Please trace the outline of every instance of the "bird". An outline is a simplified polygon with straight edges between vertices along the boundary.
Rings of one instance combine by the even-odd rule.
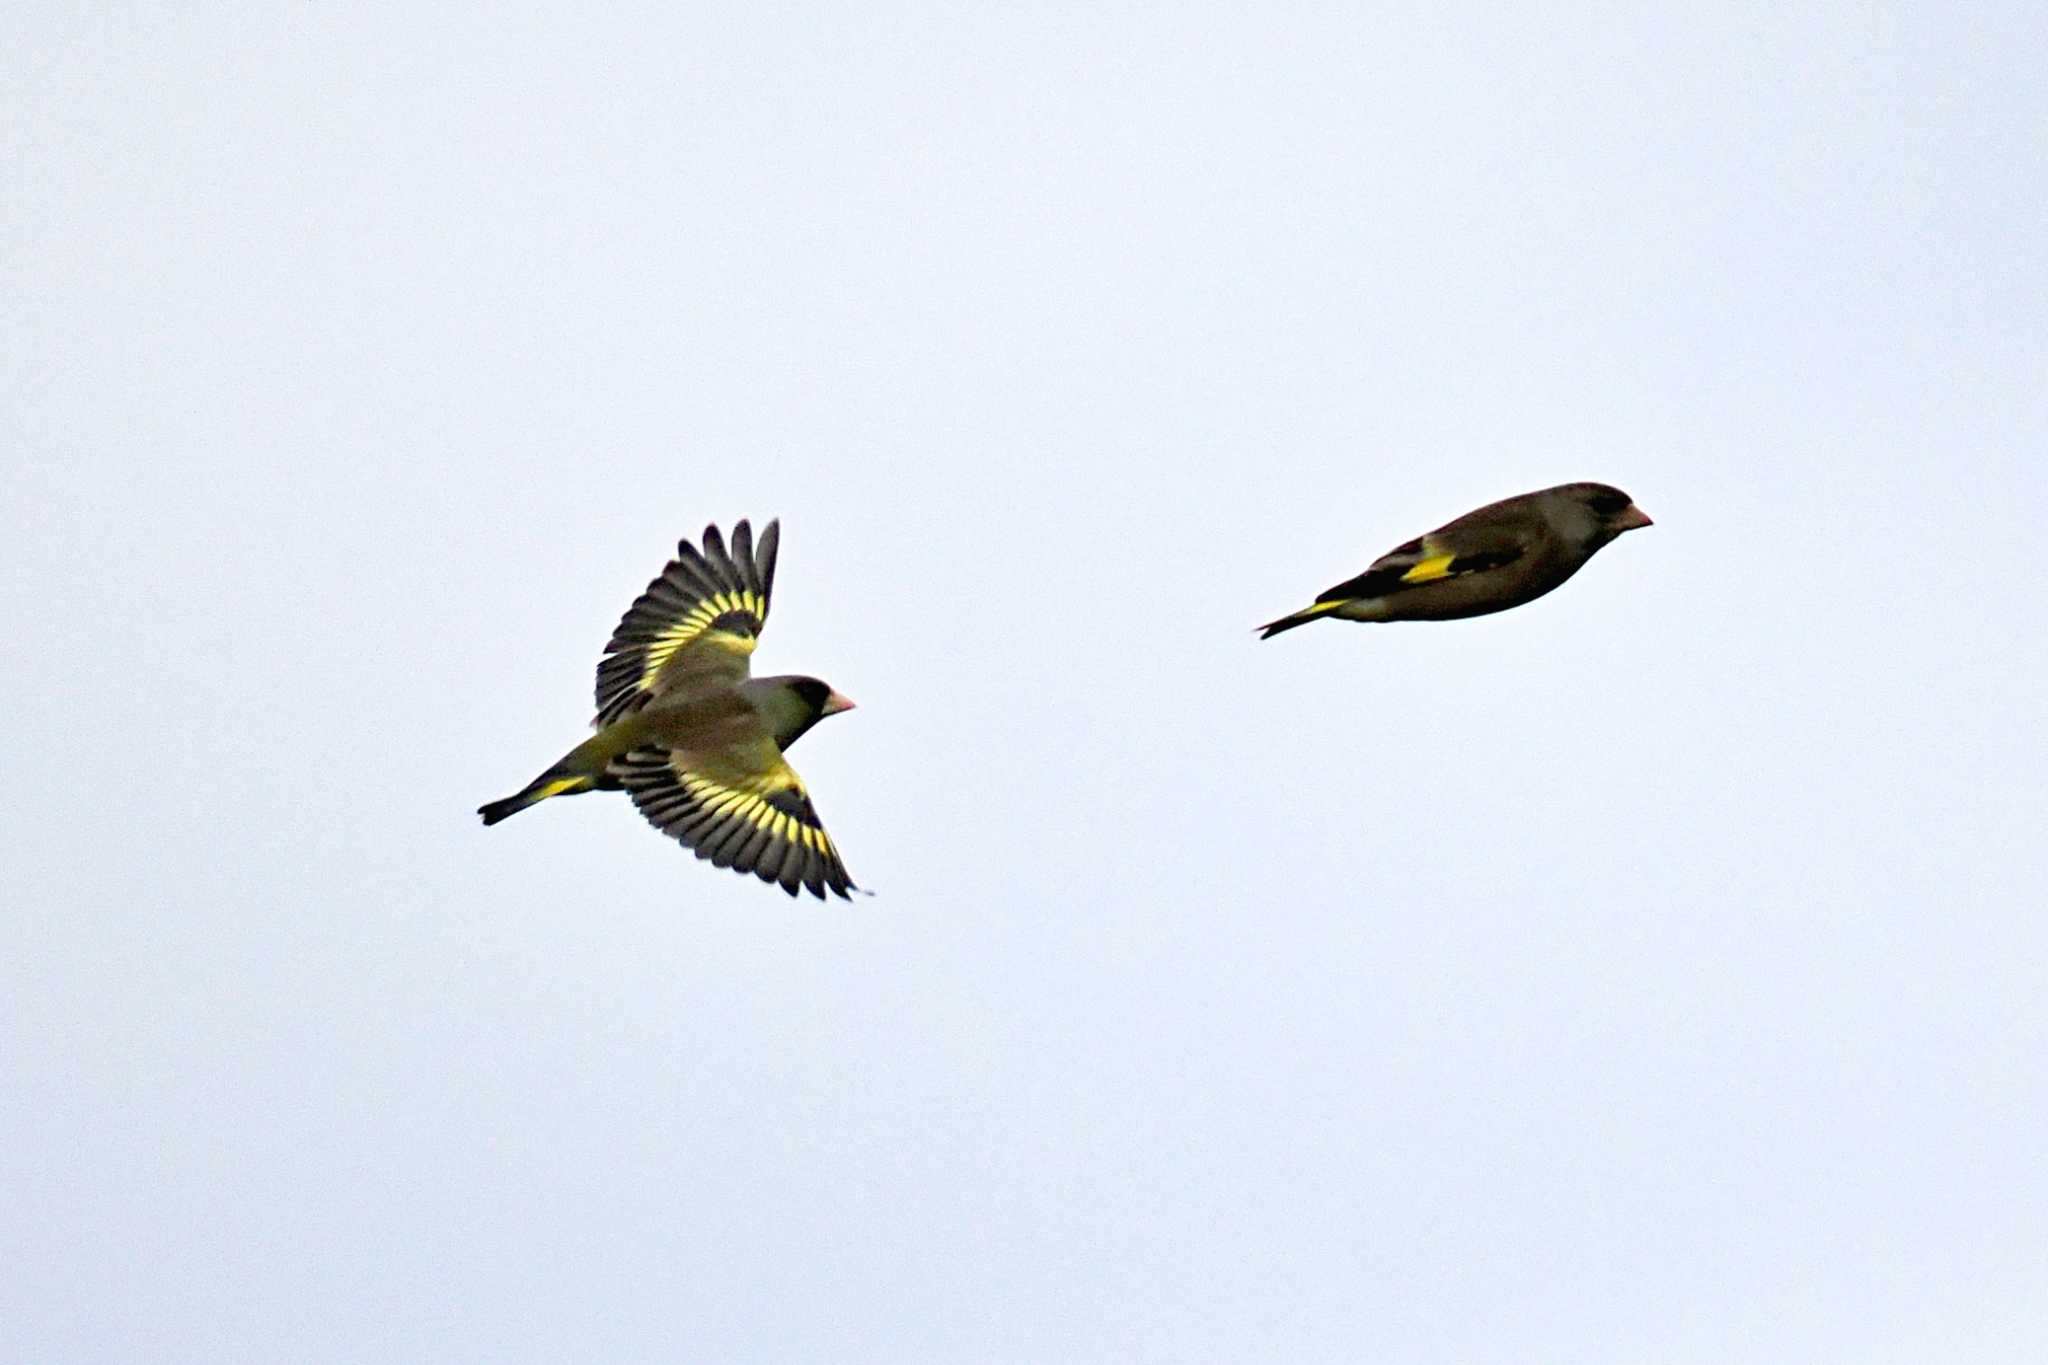
[[[733,525],[729,548],[716,523],[705,528],[700,548],[684,538],[672,560],[623,614],[597,667],[595,733],[513,795],[478,808],[486,827],[547,799],[597,790],[623,790],[649,822],[716,866],[758,876],[795,897],[802,888],[823,901],[828,890],[846,900],[855,886],[801,779],[782,755],[821,719],[853,709],[854,703],[815,676],[750,677],[750,659],[769,612],[779,545],[779,521],[769,521],[757,542],[747,519]]]
[[[1371,622],[1458,619],[1497,612],[1525,604],[1559,587],[1603,547],[1624,532],[1654,524],[1624,491],[1598,482],[1576,482],[1515,496],[1479,508],[1381,556],[1362,573],[1322,592],[1312,605],[1258,627],[1262,640],[1325,618]]]

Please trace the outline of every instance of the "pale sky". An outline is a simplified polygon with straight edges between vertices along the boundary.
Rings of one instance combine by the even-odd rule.
[[[2048,904],[2043,512],[2048,492],[2048,19],[2039,5],[1190,5],[26,8],[0,58],[0,383],[7,426],[4,859],[14,896],[0,968],[0,1359],[31,1361],[2018,1362],[2048,1358]],[[486,832],[473,808],[516,789],[585,732],[593,666],[619,615],[684,536],[743,517],[783,519],[781,575],[756,671],[817,673],[861,703],[792,751],[867,900],[819,906],[696,862],[610,794],[553,802]],[[1530,608],[1463,623],[1252,632],[1406,539],[1489,499],[1581,477],[1620,484],[1657,520]]]

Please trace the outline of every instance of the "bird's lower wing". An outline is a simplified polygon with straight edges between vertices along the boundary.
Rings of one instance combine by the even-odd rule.
[[[621,618],[597,670],[595,726],[601,728],[668,692],[732,685],[748,676],[749,660],[769,610],[779,538],[779,524],[771,521],[756,544],[748,521],[735,524],[729,551],[716,526],[705,528],[702,550],[683,540],[676,555]]]
[[[844,898],[856,888],[796,773],[765,738],[706,754],[655,747],[640,747],[613,761],[608,773],[622,784],[638,809],[654,826],[718,866],[752,873],[796,896],[800,887],[823,899],[828,890]]]

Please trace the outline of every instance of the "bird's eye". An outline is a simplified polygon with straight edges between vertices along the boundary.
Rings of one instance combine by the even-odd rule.
[[[1596,514],[1604,518],[1616,515],[1629,505],[1629,499],[1622,495],[1606,493],[1597,495],[1589,500],[1589,505]]]

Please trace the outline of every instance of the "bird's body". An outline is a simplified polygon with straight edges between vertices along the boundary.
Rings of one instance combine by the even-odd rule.
[[[1382,556],[1364,572],[1323,592],[1312,606],[1261,626],[1263,639],[1324,618],[1369,622],[1458,619],[1492,613],[1527,603],[1559,587],[1616,535],[1652,523],[1623,492],[1600,483],[1573,483],[1518,496],[1477,509]]]
[[[801,886],[820,896],[855,889],[802,784],[782,753],[819,720],[853,705],[815,677],[751,678],[748,663],[768,611],[780,528],[771,521],[756,549],[747,521],[735,525],[730,553],[715,526],[706,528],[701,552],[688,542],[623,617],[598,668],[596,732],[518,793],[479,808],[485,824],[493,824],[543,800],[595,790],[624,790],[651,823],[714,862],[779,884],[793,896]]]

